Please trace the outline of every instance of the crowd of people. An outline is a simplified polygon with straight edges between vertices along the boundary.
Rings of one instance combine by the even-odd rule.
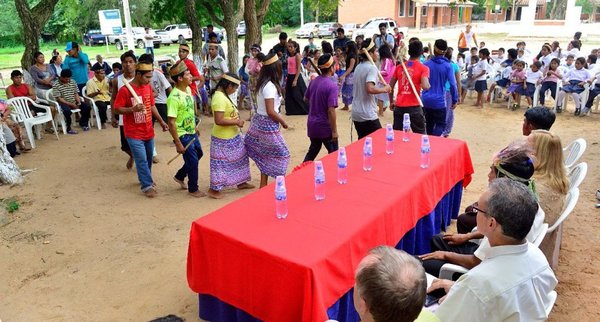
[[[363,321],[385,321],[400,315],[425,321],[428,314],[421,311],[425,296],[425,271],[437,277],[444,262],[472,269],[456,281],[435,280],[429,290],[442,289],[447,293],[435,314],[443,321],[503,321],[519,314],[517,321],[536,321],[546,318],[545,307],[557,282],[552,270],[557,264],[552,255],[556,246],[556,233],[546,236],[539,249],[529,243],[543,223],[553,224],[561,212],[569,186],[564,166],[561,139],[549,130],[557,117],[553,109],[546,107],[546,90],[555,100],[557,113],[564,111],[564,96],[571,95],[575,102],[575,115],[586,116],[600,89],[600,85],[591,88],[586,102],[581,102],[581,94],[600,74],[596,64],[599,49],[584,58],[579,34],[562,50],[557,42],[544,44],[537,55],[531,53],[521,41],[514,48],[489,51],[482,42],[476,47],[477,39],[470,25],[460,34],[456,56],[446,40],[439,39],[427,47],[417,38],[404,39],[400,33],[387,34],[383,25],[380,33],[370,38],[349,40],[340,27],[332,44],[324,40],[318,48],[311,39],[303,50],[283,32],[274,48],[263,53],[260,45],[254,44],[237,73],[230,72],[217,35],[211,32],[202,51],[205,63],[200,70],[190,57],[191,47],[185,43],[178,46],[179,61],[157,70],[152,51],[137,57],[131,50],[121,55],[120,62],[109,66],[99,55],[94,66],[75,41],[67,43],[65,59],[55,52],[49,65],[42,53],[35,53],[30,71],[34,86],[24,83],[21,71],[11,73],[12,84],[7,89],[7,97],[47,98],[50,89],[66,120],[67,134],[78,134],[71,126],[71,114],[76,111],[81,129],[88,132],[91,108],[82,95],[91,98],[97,107],[101,126],[109,121],[120,130],[121,149],[128,155],[127,168],[136,167],[141,190],[146,197],[158,196],[151,169],[156,160],[154,122],[171,135],[177,153],[183,155],[184,163],[172,179],[193,197],[222,198],[224,188],[252,189],[249,159],[253,160],[260,171],[260,188],[268,184],[268,178],[287,174],[291,154],[281,133],[288,125],[283,115],[307,115],[307,132],[310,142],[304,161],[314,161],[323,145],[330,154],[338,149],[336,109],[348,110],[359,139],[381,128],[379,118],[389,107],[393,112],[393,129],[401,129],[404,115],[408,113],[412,132],[446,137],[452,133],[455,106],[464,102],[467,91],[477,92],[475,106],[482,108],[498,88],[504,88],[515,109],[519,107],[521,96],[525,96],[529,106],[524,115],[523,134],[526,138],[511,144],[495,155],[490,166],[488,190],[457,219],[458,234],[435,235],[431,242],[433,252],[420,256],[421,261],[391,248],[379,247],[370,252],[357,268],[354,304]],[[201,112],[214,118],[210,141],[210,184],[205,194],[198,185],[198,163],[204,154],[198,133]],[[5,111],[3,117],[13,135],[10,152],[27,151],[19,126],[10,122]],[[238,112],[243,105],[251,110],[251,119],[243,120]],[[539,91],[539,102],[534,102],[535,91]],[[248,130],[243,132],[246,121],[251,121]],[[386,296],[393,291],[398,298]],[[46,111],[32,109],[32,114]]]

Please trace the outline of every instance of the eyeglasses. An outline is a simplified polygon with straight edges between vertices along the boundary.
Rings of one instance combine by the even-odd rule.
[[[479,211],[480,212],[484,214],[489,215],[487,212],[475,206],[472,206],[472,209],[475,211],[476,215]]]

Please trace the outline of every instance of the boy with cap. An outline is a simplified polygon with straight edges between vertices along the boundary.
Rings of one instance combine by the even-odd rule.
[[[190,51],[191,49],[189,45],[185,43],[179,45],[178,56],[180,60],[176,62],[176,64],[183,61],[192,76],[192,81],[190,84],[191,93],[194,97],[197,104],[198,94],[201,94],[200,91],[204,86],[204,79],[199,72],[193,60],[189,58]],[[202,104],[208,111],[208,96],[204,97],[203,95]],[[197,85],[196,82],[200,82]]]

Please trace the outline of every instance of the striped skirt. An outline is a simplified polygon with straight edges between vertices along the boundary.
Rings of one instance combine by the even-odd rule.
[[[211,136],[210,161],[210,188],[216,191],[219,191],[226,187],[236,186],[251,180],[248,155],[241,134],[231,139],[222,139]]]
[[[342,96],[342,100],[345,105],[351,105],[353,100],[353,86],[354,82],[353,78],[354,76],[353,72],[349,74],[348,74],[345,79],[341,90]]]
[[[257,165],[261,173],[273,177],[281,175],[285,175],[290,159],[290,154],[287,146],[279,130],[279,124],[266,115],[255,114],[252,119],[251,125],[245,136],[245,144],[248,155]]]

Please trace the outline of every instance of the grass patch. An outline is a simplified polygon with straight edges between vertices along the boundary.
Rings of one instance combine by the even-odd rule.
[[[16,212],[20,207],[20,205],[19,201],[15,198],[10,198],[6,199],[0,200],[0,203],[7,212],[10,213]]]

